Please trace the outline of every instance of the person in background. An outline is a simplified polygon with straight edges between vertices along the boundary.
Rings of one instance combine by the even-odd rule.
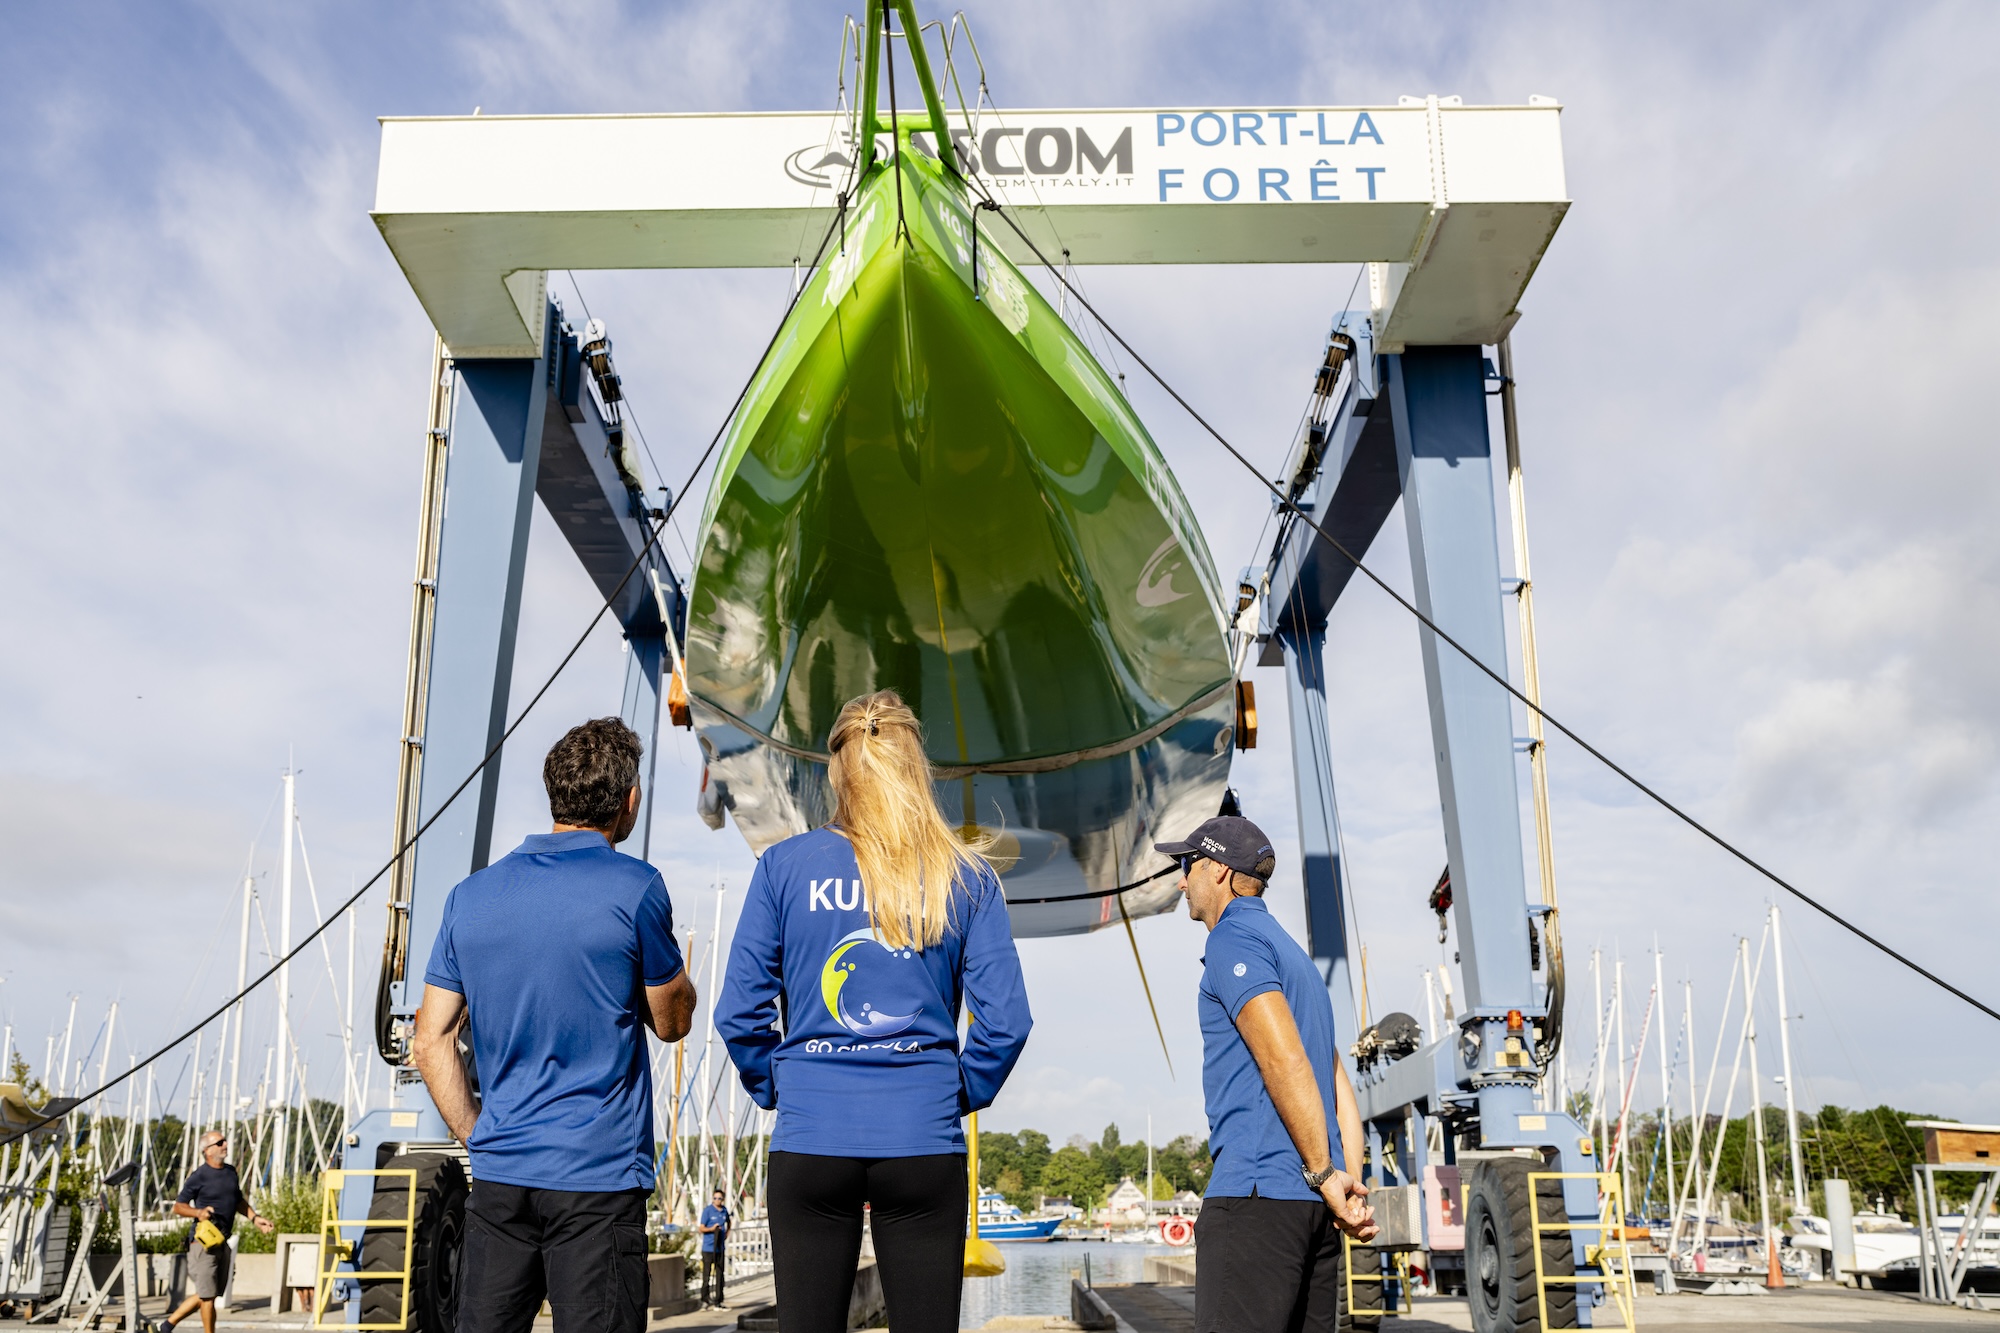
[[[723,1189],[713,1191],[712,1202],[701,1213],[698,1230],[701,1234],[702,1277],[701,1300],[702,1308],[721,1308],[725,1305],[724,1274],[727,1236],[732,1222]],[[713,1274],[715,1294],[712,1301],[709,1295],[711,1274]]]
[[[548,752],[543,773],[554,827],[456,885],[444,904],[416,1026],[413,1056],[437,1109],[469,1154],[472,1179],[458,1279],[457,1333],[525,1333],[546,1298],[559,1333],[643,1333],[648,1293],[645,1203],[655,1183],[652,1093],[645,1031],[671,1043],[687,1033],[696,998],[672,931],[672,904],[659,871],[614,849],[634,831],[640,807],[640,739],[616,717],[575,726]],[[458,1048],[461,1027],[467,1027],[482,1094],[478,1102]]]
[[[205,1333],[216,1333],[216,1301],[228,1287],[233,1251],[227,1242],[237,1215],[245,1216],[264,1234],[274,1231],[274,1222],[258,1213],[242,1190],[236,1168],[227,1162],[228,1137],[218,1130],[203,1134],[200,1147],[201,1162],[183,1185],[172,1208],[173,1215],[194,1221],[190,1230],[187,1266],[192,1293],[156,1327],[170,1331],[198,1307]],[[204,1221],[211,1222],[222,1237],[214,1245],[204,1245],[196,1233]]]
[[[1310,957],[1275,920],[1261,897],[1277,865],[1270,841],[1253,822],[1239,817],[1217,817],[1200,824],[1185,841],[1154,844],[1157,850],[1178,860],[1190,916],[1209,929],[1197,1006],[1204,1044],[1203,1080],[1213,1166],[1195,1229],[1198,1273],[1195,1320],[1196,1333],[1333,1333],[1340,1327],[1342,1232],[1364,1243],[1377,1233],[1363,1184],[1346,1170],[1364,1154],[1359,1108],[1340,1056],[1327,985]],[[1339,1133],[1329,1134],[1329,1110]]]
[[[962,1117],[991,1103],[1019,1058],[1032,1023],[999,877],[978,851],[965,845],[939,812],[919,722],[895,693],[883,690],[848,702],[828,736],[833,823],[769,847],[758,861],[735,932],[715,1020],[753,1101],[777,1112],[766,1179],[777,1301],[787,1333],[844,1333],[867,1207],[890,1325],[899,1333],[957,1333],[969,1194]],[[961,1011],[970,1016],[962,1049],[956,1027]]]

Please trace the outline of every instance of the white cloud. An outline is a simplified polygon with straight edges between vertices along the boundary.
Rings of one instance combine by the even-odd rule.
[[[1995,706],[1988,682],[2000,632],[1990,521],[1997,482],[1982,330],[2000,288],[1982,223],[1994,184],[1964,165],[1991,156],[1996,19],[1976,6],[1763,13],[1754,24],[1721,7],[1471,16],[1446,5],[1364,14],[1287,3],[1261,20],[1184,4],[977,8],[972,16],[1001,105],[1378,100],[1437,90],[1479,101],[1562,95],[1574,207],[1532,289],[1517,337],[1548,699],[1559,714],[1834,905],[1977,988],[1992,927]],[[12,405],[1,443],[0,564],[7,572],[0,777],[12,799],[0,1005],[39,1046],[74,988],[97,1010],[118,990],[186,990],[181,961],[211,949],[249,832],[293,746],[324,892],[372,870],[387,849],[428,331],[369,221],[377,113],[809,108],[830,100],[837,17],[801,5],[752,15],[735,5],[276,10],[220,3],[96,34],[42,14],[0,56],[12,202],[0,203],[0,380]],[[1400,611],[1359,585],[1335,614],[1330,655],[1342,812],[1377,1007],[1422,1010],[1418,971],[1439,961],[1422,895],[1443,859],[1414,632]],[[1199,1128],[1198,1048],[1189,989],[1199,930],[1182,920],[1138,927],[1179,1078],[1167,1079],[1125,942],[1114,934],[1026,946],[1040,1022],[1022,1072],[994,1114],[1053,1133]],[[1573,969],[1595,940],[1637,959],[1655,936],[1712,1007],[1735,932],[1755,933],[1767,887],[1557,740],[1550,756]],[[1347,269],[1092,271],[1088,290],[1150,358],[1256,458],[1281,453],[1327,318],[1350,287]],[[1978,1063],[1976,1021],[1800,908],[1786,918],[1801,966],[1799,1056],[1814,1088],[1994,1119],[2000,1094]],[[677,482],[743,378],[785,296],[785,274],[583,275],[664,470]],[[1254,550],[1265,502],[1136,374],[1130,392],[1193,497],[1225,577]],[[498,846],[539,824],[534,756],[575,717],[610,710],[623,666],[615,636],[599,635],[523,731],[506,764]],[[663,745],[660,834],[696,918],[714,872],[741,886],[750,863],[734,832],[711,836],[688,812],[696,763],[682,736]],[[588,586],[539,522],[516,679],[537,685],[589,615]],[[1236,780],[1290,858],[1294,833],[1282,677],[1259,672],[1266,737]],[[86,930],[15,890],[71,883]],[[1409,577],[1399,517],[1370,557],[1400,587]],[[1273,894],[1281,920],[1303,926],[1289,869]],[[163,1016],[133,1014],[134,1038],[164,1034]]]

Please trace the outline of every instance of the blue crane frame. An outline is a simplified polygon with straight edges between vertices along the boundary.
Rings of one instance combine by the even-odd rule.
[[[538,497],[621,625],[628,651],[621,714],[647,744],[636,853],[648,857],[661,698],[685,615],[684,591],[659,545],[650,541],[649,505],[617,463],[618,432],[593,393],[584,344],[554,302],[547,302],[542,355],[535,359],[471,359],[452,361],[435,598],[421,732],[420,821],[435,814],[460,780],[496,747],[506,727],[533,505]],[[502,755],[496,755],[413,849],[407,913],[404,975],[390,985],[389,1004],[397,1022],[407,1024],[421,1000],[423,972],[450,888],[490,860]],[[342,1160],[350,1167],[371,1170],[403,1149],[455,1151],[450,1134],[412,1067],[395,1067],[398,1106],[370,1111],[351,1127]],[[367,1217],[374,1179],[361,1175],[343,1185],[341,1217]],[[360,1301],[348,1301],[348,1323],[360,1320]]]
[[[434,620],[424,715],[420,816],[430,818],[457,780],[493,749],[506,725],[532,505],[538,496],[617,615],[629,645],[622,714],[655,753],[670,630],[685,623],[683,591],[658,545],[648,546],[647,508],[616,467],[611,430],[590,391],[579,339],[549,302],[542,357],[454,362]],[[1591,1170],[1587,1134],[1570,1116],[1535,1105],[1536,1070],[1507,1062],[1508,1012],[1545,1017],[1531,965],[1526,894],[1511,699],[1490,680],[1425,628],[1419,629],[1466,1002],[1456,1030],[1403,1059],[1356,1072],[1356,1087],[1372,1149],[1374,1184],[1423,1180],[1427,1116],[1477,1130],[1481,1148],[1553,1150],[1564,1172]],[[1354,359],[1375,368],[1373,392],[1351,372],[1329,424],[1329,446],[1298,505],[1358,558],[1402,499],[1417,607],[1496,670],[1507,658],[1482,347],[1437,345]],[[1266,571],[1261,664],[1285,666],[1310,950],[1327,978],[1340,1032],[1357,1032],[1345,884],[1327,712],[1325,642],[1328,615],[1355,573],[1352,564],[1303,522],[1282,530]],[[423,839],[411,878],[405,976],[392,987],[392,1011],[406,1021],[421,994],[421,973],[450,887],[488,862],[501,762],[497,756]],[[353,1126],[343,1160],[371,1168],[401,1150],[450,1148],[450,1135],[412,1068],[396,1070],[400,1106],[371,1111]],[[1575,1179],[1565,1182],[1565,1209],[1572,1223],[1597,1219],[1595,1189]],[[342,1216],[366,1217],[373,1179],[357,1176],[342,1191]],[[653,774],[645,774],[639,853],[648,854]],[[1584,1232],[1573,1232],[1579,1273],[1585,1270]]]
[[[1426,1118],[1441,1117],[1455,1130],[1476,1129],[1480,1149],[1554,1150],[1560,1172],[1594,1171],[1589,1135],[1568,1113],[1538,1107],[1532,1042],[1508,1036],[1510,1010],[1530,1023],[1546,1018],[1545,998],[1534,979],[1530,921],[1548,910],[1527,900],[1511,697],[1474,665],[1421,625],[1419,635],[1466,1004],[1455,1029],[1410,1055],[1355,1071],[1356,1093],[1371,1149],[1371,1184],[1418,1184],[1428,1164]],[[1328,424],[1328,443],[1295,502],[1325,533],[1362,559],[1400,499],[1404,509],[1415,605],[1433,623],[1504,677],[1508,660],[1487,402],[1488,363],[1480,346],[1411,346],[1398,353],[1373,353],[1364,316],[1354,324],[1366,354],[1354,357]],[[1359,1033],[1350,958],[1349,917],[1327,711],[1325,643],[1329,613],[1356,573],[1353,562],[1296,518],[1281,530],[1264,572],[1259,665],[1285,667],[1309,946],[1328,983],[1339,1032]],[[1596,1189],[1588,1179],[1564,1180],[1564,1207],[1571,1224],[1598,1221]],[[1578,1274],[1586,1272],[1587,1230],[1570,1231]],[[1590,1302],[1578,1300],[1578,1319],[1588,1327]],[[1445,1134],[1447,1162],[1454,1160],[1452,1133]],[[1372,362],[1372,390],[1359,372]]]

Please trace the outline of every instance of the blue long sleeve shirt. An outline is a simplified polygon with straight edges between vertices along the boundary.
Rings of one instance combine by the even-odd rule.
[[[843,835],[824,827],[771,846],[758,861],[736,929],[715,1019],[747,1091],[760,1107],[778,1111],[770,1148],[809,1155],[877,1157],[915,1156],[965,1151],[961,1117],[991,1104],[1020,1055],[1033,1023],[1000,883],[988,869],[955,883],[947,930],[941,942],[924,949],[890,949],[875,938],[853,848]],[[956,1019],[963,1007],[975,1016],[961,1051]]]

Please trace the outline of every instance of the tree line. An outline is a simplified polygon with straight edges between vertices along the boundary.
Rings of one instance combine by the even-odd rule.
[[[1801,1159],[1809,1207],[1824,1217],[1824,1179],[1846,1179],[1857,1210],[1881,1206],[1907,1217],[1914,1216],[1914,1169],[1924,1161],[1923,1133],[1908,1122],[1944,1118],[1883,1105],[1856,1109],[1828,1105],[1799,1117]],[[1031,1212],[1043,1196],[1066,1196],[1081,1209],[1096,1209],[1125,1176],[1145,1186],[1146,1144],[1124,1141],[1114,1123],[1094,1143],[1076,1135],[1059,1148],[1040,1130],[980,1133],[980,1186],[998,1190],[1011,1204]],[[1737,1216],[1754,1216],[1757,1208],[1757,1161],[1750,1115],[1726,1120],[1711,1114],[1702,1128],[1701,1171],[1716,1170],[1711,1209],[1727,1201]],[[1628,1129],[1629,1143],[1622,1153],[1631,1183],[1630,1211],[1665,1217],[1673,1205],[1667,1196],[1665,1155],[1658,1115],[1634,1115]],[[1155,1198],[1167,1198],[1183,1190],[1204,1191],[1212,1166],[1207,1140],[1182,1135],[1154,1149]],[[1789,1153],[1783,1109],[1766,1108],[1763,1118],[1765,1160],[1775,1221],[1782,1222],[1791,1210]],[[1672,1121],[1675,1184],[1684,1192],[1692,1134],[1691,1118]],[[1937,1188],[1948,1204],[1968,1199],[1978,1178],[1970,1173],[1939,1173]],[[1587,1108],[1577,1107],[1578,1119],[1587,1119]]]
[[[1125,1143],[1116,1124],[1108,1125],[1095,1143],[1075,1134],[1060,1148],[1053,1147],[1049,1135],[1031,1128],[1015,1132],[982,1131],[978,1136],[980,1185],[996,1190],[1015,1206],[1031,1212],[1044,1196],[1061,1196],[1087,1211],[1100,1206],[1123,1178],[1130,1177],[1144,1189],[1147,1169],[1147,1145],[1142,1142]],[[1153,1148],[1154,1198],[1166,1199],[1186,1189],[1200,1194],[1206,1186],[1212,1165],[1207,1140],[1184,1134]]]
[[[1924,1161],[1924,1132],[1910,1127],[1909,1121],[1945,1119],[1882,1105],[1858,1110],[1829,1105],[1798,1115],[1801,1164],[1809,1206],[1815,1215],[1825,1216],[1823,1181],[1831,1177],[1848,1181],[1856,1210],[1874,1208],[1877,1198],[1891,1212],[1914,1216],[1914,1169]],[[1727,1198],[1737,1216],[1755,1216],[1758,1202],[1756,1141],[1750,1115],[1727,1120],[1711,1114],[1702,1127],[1700,1151],[1702,1173],[1714,1166],[1713,1210]],[[1673,1204],[1666,1196],[1666,1165],[1658,1115],[1634,1116],[1629,1131],[1630,1211],[1653,1216],[1667,1216]],[[1790,1212],[1791,1172],[1784,1110],[1767,1107],[1763,1114],[1764,1155],[1774,1220],[1781,1223]],[[1677,1183],[1685,1182],[1693,1124],[1691,1118],[1677,1118],[1670,1125]],[[1939,1173],[1940,1198],[1958,1202],[1968,1198],[1977,1177],[1969,1173]]]

